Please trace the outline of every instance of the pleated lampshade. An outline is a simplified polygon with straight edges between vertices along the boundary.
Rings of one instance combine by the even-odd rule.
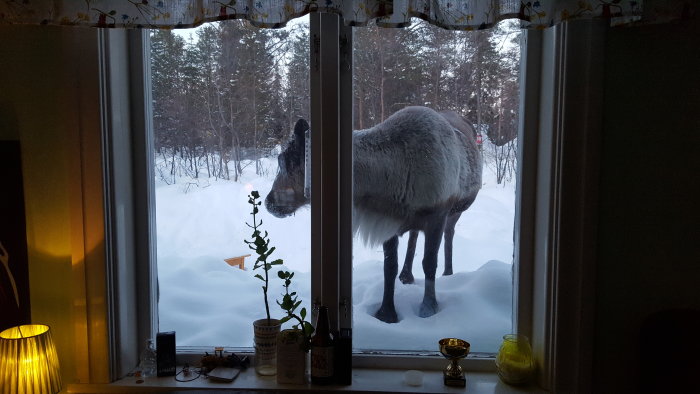
[[[55,394],[61,390],[61,382],[58,357],[48,325],[24,325],[10,328],[0,332],[0,394]]]

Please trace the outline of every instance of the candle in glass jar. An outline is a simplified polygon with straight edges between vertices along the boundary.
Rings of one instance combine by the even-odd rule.
[[[532,379],[534,372],[534,366],[531,348],[527,337],[515,334],[508,334],[503,337],[503,342],[496,358],[496,364],[499,376],[505,383],[512,384],[524,384]]]

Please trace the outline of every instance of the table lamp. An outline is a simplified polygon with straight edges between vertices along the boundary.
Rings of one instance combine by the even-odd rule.
[[[33,324],[14,327],[0,332],[0,394],[55,394],[61,390],[61,380],[59,368],[59,362],[55,346],[53,342],[49,327],[45,325]]]

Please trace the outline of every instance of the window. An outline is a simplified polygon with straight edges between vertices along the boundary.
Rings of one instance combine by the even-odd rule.
[[[353,41],[353,121],[355,130],[368,130],[354,145],[355,172],[356,220],[372,220],[381,213],[371,209],[379,201],[387,201],[386,210],[401,209],[403,215],[420,217],[428,222],[442,219],[419,212],[421,194],[437,187],[450,169],[447,164],[422,155],[445,155],[451,163],[462,163],[460,180],[451,178],[444,183],[457,187],[465,205],[446,215],[444,237],[440,235],[434,288],[438,311],[422,311],[423,293],[428,290],[422,262],[428,243],[424,231],[407,232],[398,239],[398,276],[393,295],[396,315],[383,315],[392,325],[378,319],[382,307],[384,254],[382,244],[366,244],[361,233],[353,238],[353,342],[356,350],[368,352],[436,352],[436,340],[446,337],[458,337],[470,340],[472,353],[496,353],[504,334],[512,330],[512,276],[518,111],[519,38],[520,32],[517,22],[506,20],[493,29],[478,31],[448,31],[414,18],[411,28],[389,29],[370,26],[355,30]],[[386,141],[376,150],[371,146],[373,127],[385,121],[391,125],[393,115],[408,116],[402,109],[409,106],[426,106],[455,115],[447,118],[465,139],[452,141],[453,131],[449,130],[450,146],[460,145],[460,149],[431,152],[435,148],[421,143],[411,146],[409,138],[401,138],[398,150],[393,152],[391,142]],[[390,194],[407,193],[416,205],[392,200]],[[454,234],[453,245],[447,246],[449,232]],[[406,135],[413,130],[398,130],[394,133]],[[384,223],[395,218],[379,216]],[[363,223],[353,223],[353,227],[362,229]],[[429,170],[421,164],[431,162]],[[422,172],[430,181],[421,180]]]
[[[275,302],[284,291],[275,273],[280,269],[295,271],[294,289],[309,309],[311,298],[311,249],[312,219],[301,189],[287,200],[281,197],[292,187],[308,186],[293,180],[304,178],[303,157],[311,144],[290,145],[290,136],[299,118],[309,121],[316,108],[310,105],[309,62],[309,17],[298,19],[282,30],[259,30],[242,21],[227,21],[181,31],[155,30],[150,33],[158,280],[158,331],[176,331],[179,347],[251,347],[252,341],[251,321],[264,317],[261,284],[252,269],[255,258],[242,240],[250,238],[248,194],[257,189],[267,204],[258,214],[276,249],[272,259],[284,259],[284,267],[273,268],[268,293],[273,318],[282,316]],[[395,296],[399,321],[383,322],[377,314],[382,296],[383,251],[381,245],[365,245],[360,232],[353,237],[352,284],[353,337],[355,350],[369,352],[436,352],[435,342],[442,337],[469,338],[474,353],[496,353],[502,336],[512,330],[512,273],[518,102],[519,32],[516,21],[503,22],[499,28],[476,32],[450,32],[416,19],[410,29],[355,28],[352,51],[352,100],[345,105],[352,105],[354,129],[369,129],[406,107],[419,105],[454,112],[446,132],[463,148],[450,150],[448,162],[461,162],[461,173],[468,176],[459,187],[464,206],[450,215],[445,233],[455,230],[452,267],[443,269],[446,244],[440,248],[437,287],[438,310],[431,316],[417,317],[425,280],[421,263],[424,246],[423,232],[405,233],[400,240],[401,261],[410,242],[415,250],[415,282],[402,274]],[[355,193],[382,175],[355,172]],[[354,145],[355,168],[366,168],[359,143]],[[382,199],[379,195],[361,197],[369,206]],[[323,132],[313,121],[307,139]],[[388,155],[383,163],[370,164],[376,168],[388,167],[392,158]],[[445,172],[445,184],[451,186],[458,182]],[[417,154],[431,148],[416,144],[414,150]],[[409,188],[433,188],[424,182]],[[333,277],[321,278],[325,287]],[[423,213],[404,212],[419,218]]]
[[[263,272],[253,269],[256,256],[243,241],[252,239],[248,223],[253,224],[248,196],[253,190],[260,191],[263,200],[270,190],[278,170],[278,154],[287,147],[290,132],[299,118],[309,119],[308,18],[291,23],[284,29],[258,29],[241,20],[207,24],[196,29],[178,30],[153,30],[150,34],[153,106],[155,194],[159,297],[158,304],[158,331],[176,331],[178,346],[210,348],[214,346],[250,348],[253,342],[252,321],[266,317],[260,280],[254,276]],[[257,215],[276,250],[268,261],[282,259],[285,263],[270,270],[268,297],[271,317],[282,318],[281,310],[276,303],[284,292],[283,283],[276,275],[281,268],[295,273],[291,291],[296,291],[308,310],[311,297],[310,272],[311,232],[310,209],[302,209],[287,218],[262,207]]]
[[[523,96],[520,135],[526,130],[533,137],[520,141],[518,183],[534,185],[532,189],[520,189],[516,196],[519,206],[515,213],[517,223],[532,223],[532,231],[515,232],[516,267],[513,291],[517,299],[514,324],[518,331],[531,335],[542,375],[542,386],[554,388],[579,386],[585,382],[588,347],[571,348],[566,336],[584,338],[591,320],[591,304],[583,302],[591,289],[591,269],[582,263],[590,253],[594,232],[586,216],[594,204],[586,194],[595,184],[596,133],[599,129],[600,67],[603,29],[600,24],[583,21],[563,25],[541,32],[527,32],[523,61],[527,72],[522,75]],[[113,173],[124,161],[114,160],[134,151],[134,160],[125,160],[137,169],[133,174],[143,174],[138,169],[148,167],[148,162],[138,160],[153,150],[138,131],[149,117],[149,106],[142,103],[149,72],[143,73],[143,38],[139,32],[129,32],[129,41],[121,33],[111,32],[103,37],[103,45],[116,64],[105,64],[107,102],[103,104],[115,121],[106,125],[107,200],[114,202],[107,205],[108,229],[118,230],[107,235],[107,251],[115,255],[106,275],[114,296],[107,326],[113,338],[110,348],[117,359],[112,361],[113,377],[123,376],[136,359],[138,346],[133,339],[151,337],[157,318],[153,314],[158,293],[152,264],[133,264],[151,259],[150,248],[139,247],[149,242],[149,205],[141,203],[155,200],[153,192],[147,187],[130,192]],[[346,67],[336,67],[349,59],[343,56],[316,56],[324,51],[343,54],[347,49],[347,29],[328,19],[333,15],[311,15],[311,33],[339,33],[342,39],[325,40],[323,34],[312,52],[312,64],[323,63],[335,64],[334,73],[319,76],[311,66],[311,86],[322,85],[321,94],[311,94],[311,107],[318,106],[324,116],[320,120],[311,113],[312,123],[322,127],[340,124],[340,136],[313,140],[312,152],[317,158],[321,144],[337,144],[338,138],[348,138],[351,123],[348,108]],[[318,203],[311,207],[311,225],[321,224],[322,231],[312,233],[312,241],[331,229],[342,236],[327,238],[311,251],[313,264],[326,256],[350,256],[345,240],[350,236],[339,223],[348,223],[350,202],[343,188],[348,185],[347,152],[342,153],[333,170],[346,175],[340,190],[313,178],[314,196],[322,202],[334,202],[340,214],[322,216]],[[321,287],[317,275],[348,277],[347,265],[336,267],[323,265],[323,273],[313,269],[311,284],[315,302],[346,306],[345,298],[352,290],[344,280],[339,288]],[[132,122],[131,144],[110,145],[122,115]],[[126,93],[119,84],[129,77],[113,71],[125,69],[116,54],[127,53],[131,43],[131,90]],[[358,358],[356,365],[381,365],[381,359]],[[337,312],[340,325],[348,324],[350,319],[341,307]],[[480,364],[471,359],[467,366],[488,370],[490,364]],[[135,207],[125,209],[119,203],[129,200],[134,195]],[[392,365],[404,367],[409,365],[405,360],[393,358]],[[130,228],[135,233],[136,246],[128,246]],[[116,105],[125,101],[130,111],[115,111]],[[135,259],[116,253],[126,249],[134,251]],[[138,320],[131,319],[131,307],[139,309]],[[566,51],[574,44],[583,45],[584,50]],[[149,185],[143,178],[130,181],[138,185]],[[587,106],[564,105],[568,102],[587,102]],[[333,163],[323,162],[326,177]],[[137,277],[136,298],[130,284]],[[125,217],[134,221],[112,220]]]

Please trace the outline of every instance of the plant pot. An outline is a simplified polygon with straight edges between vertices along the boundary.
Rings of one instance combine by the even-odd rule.
[[[277,366],[276,358],[277,354],[276,346],[277,342],[277,335],[279,334],[281,326],[280,321],[276,319],[261,319],[253,322],[254,329],[255,365],[256,372],[260,375],[271,376],[276,374]]]
[[[308,353],[304,348],[304,337],[302,331],[298,329],[285,329],[280,332],[277,337],[277,383],[284,384],[303,384],[307,382],[306,377],[306,362]]]

